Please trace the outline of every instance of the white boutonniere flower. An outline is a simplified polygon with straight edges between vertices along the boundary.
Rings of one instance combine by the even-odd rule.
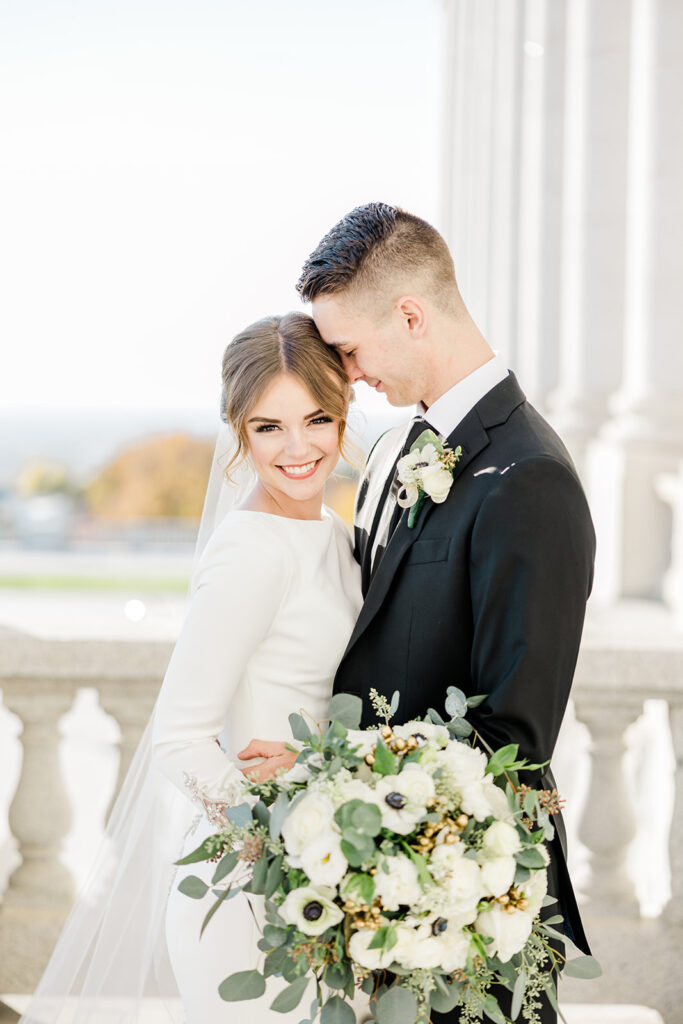
[[[433,431],[425,430],[416,440],[409,453],[401,458],[397,464],[397,477],[403,485],[397,496],[398,506],[410,508],[408,523],[409,528],[414,527],[423,504],[428,496],[436,503],[441,503],[446,500],[453,482],[453,471],[462,454],[462,448],[450,449],[447,444],[441,442]]]

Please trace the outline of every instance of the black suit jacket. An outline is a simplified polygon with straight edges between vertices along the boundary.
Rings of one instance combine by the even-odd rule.
[[[518,742],[520,754],[534,764],[551,759],[570,692],[593,575],[595,535],[585,495],[568,452],[554,430],[526,400],[512,372],[481,399],[448,438],[451,447],[463,447],[450,492],[442,505],[427,499],[413,528],[408,528],[405,511],[368,586],[365,601],[335,677],[334,690],[359,694],[364,700],[363,727],[378,723],[368,695],[372,686],[389,699],[396,688],[400,694],[397,722],[423,716],[431,705],[443,714],[447,685],[457,685],[468,695],[487,694],[486,700],[467,717],[492,748]],[[585,953],[590,953],[566,865],[566,836],[561,816],[555,815],[556,835],[551,845],[550,889],[560,902],[568,935]],[[521,778],[552,790],[555,784],[550,769]]]

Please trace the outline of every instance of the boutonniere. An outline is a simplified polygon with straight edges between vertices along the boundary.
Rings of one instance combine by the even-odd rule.
[[[401,458],[397,464],[397,477],[403,485],[397,496],[398,505],[409,510],[408,527],[413,528],[426,498],[430,498],[436,503],[441,503],[446,500],[453,482],[453,471],[462,454],[461,445],[453,450],[446,443],[442,442],[432,430],[425,430],[415,441],[409,453]]]

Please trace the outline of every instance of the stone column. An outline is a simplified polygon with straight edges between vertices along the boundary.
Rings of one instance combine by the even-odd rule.
[[[125,684],[118,685],[107,682],[100,687],[100,703],[104,710],[115,719],[120,728],[121,736],[119,744],[120,757],[117,781],[105,817],[106,824],[120,791],[149,718],[158,690],[158,684],[152,681],[148,683],[142,683],[134,689]]]
[[[601,700],[597,694],[586,698],[579,696],[576,700],[577,718],[587,726],[591,735],[591,779],[579,835],[590,851],[591,878],[586,888],[590,916],[637,916],[638,906],[633,886],[626,872],[626,859],[628,847],[636,832],[632,800],[627,789],[623,768],[625,750],[624,731],[638,716],[640,710],[611,699]]]
[[[683,704],[677,701],[669,703],[669,711],[675,758],[675,798],[669,846],[671,877],[671,899],[664,910],[665,919],[679,927],[683,925]]]
[[[585,447],[608,416],[608,399],[620,384],[624,325],[624,265],[628,126],[630,3],[625,0],[567,0],[565,118],[561,264],[562,268],[559,381],[548,402],[551,419],[572,452],[580,473],[585,476]]]
[[[18,786],[9,811],[9,826],[18,842],[22,863],[12,874],[0,908],[2,923],[0,930],[0,991],[30,992],[36,984],[75,896],[73,879],[60,860],[61,845],[72,824],[71,804],[63,783],[59,758],[58,720],[71,708],[76,688],[64,683],[51,686],[43,681],[21,680],[21,689],[8,686],[4,691],[4,705],[22,720],[23,762]]]
[[[680,279],[683,226],[683,134],[680,130],[680,109],[683,92],[683,5],[677,0],[632,0],[631,75],[629,123],[629,156],[624,367],[621,388],[611,404],[613,419],[602,429],[599,443],[590,451],[590,489],[601,553],[595,585],[596,598],[605,603],[622,597],[661,598],[662,581],[670,559],[671,514],[656,493],[655,481],[661,474],[673,472],[683,455],[683,347],[679,339],[683,308],[683,290]]]

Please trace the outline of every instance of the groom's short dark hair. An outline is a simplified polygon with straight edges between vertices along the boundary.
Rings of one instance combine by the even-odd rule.
[[[426,281],[437,302],[445,308],[453,309],[454,299],[459,298],[452,258],[445,241],[438,231],[426,221],[397,207],[382,203],[370,203],[354,209],[337,223],[320,242],[305,263],[296,287],[303,301],[312,301],[319,296],[336,294],[349,290],[368,291],[382,289],[389,278],[400,276],[417,278]]]

